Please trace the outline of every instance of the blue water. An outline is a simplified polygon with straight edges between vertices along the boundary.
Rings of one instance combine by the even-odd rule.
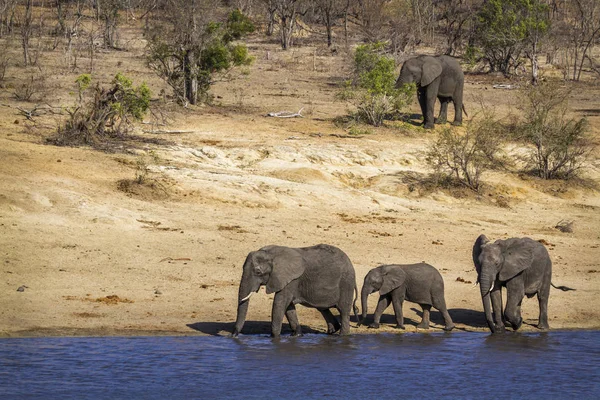
[[[29,338],[0,340],[0,399],[152,399],[275,398],[296,399],[329,397],[343,399],[412,398],[464,398],[565,399],[575,395],[578,399],[600,399],[600,331],[562,332],[491,335],[486,333],[423,333],[356,335],[345,337],[310,334],[299,338],[283,337],[278,342],[261,335],[243,335],[236,339],[221,337],[122,337],[84,338]]]

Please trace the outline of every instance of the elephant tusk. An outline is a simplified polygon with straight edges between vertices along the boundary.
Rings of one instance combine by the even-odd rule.
[[[489,290],[490,293],[493,289],[494,287],[494,284],[492,284]]]
[[[474,282],[476,283],[473,283],[472,287],[474,288],[475,287],[478,285],[478,282]]]
[[[247,300],[252,296],[254,292],[250,292],[250,294],[244,298],[240,300],[240,304],[241,303]]]

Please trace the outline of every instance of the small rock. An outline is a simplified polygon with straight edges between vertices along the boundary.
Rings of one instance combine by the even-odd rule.
[[[163,292],[158,289],[155,289],[154,293],[157,295],[161,295],[162,293]]]
[[[16,290],[19,292],[24,292],[26,288],[28,288],[27,286],[23,285],[21,286]]]

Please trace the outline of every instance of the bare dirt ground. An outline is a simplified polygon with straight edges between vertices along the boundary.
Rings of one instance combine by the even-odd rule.
[[[276,44],[256,39],[249,46],[257,61],[245,72],[215,86],[216,107],[199,107],[170,113],[170,124],[157,129],[179,133],[148,133],[153,125],[141,124],[135,134],[148,140],[122,152],[108,153],[86,148],[65,148],[45,144],[45,138],[52,134],[60,117],[49,115],[38,117],[35,125],[19,115],[15,107],[33,108],[33,103],[19,103],[10,95],[20,73],[16,66],[8,71],[8,83],[0,92],[0,225],[0,336],[163,334],[225,334],[231,330],[236,311],[237,289],[246,253],[266,245],[307,246],[323,242],[337,246],[347,253],[356,267],[359,290],[366,272],[381,263],[411,263],[425,261],[439,268],[445,281],[447,305],[459,330],[487,330],[470,252],[474,241],[482,232],[492,239],[528,236],[546,243],[554,263],[553,283],[578,289],[567,293],[552,288],[549,310],[552,329],[600,328],[600,193],[593,189],[497,172],[486,174],[483,179],[494,189],[484,195],[463,194],[455,197],[438,190],[425,193],[411,178],[429,172],[423,154],[435,134],[417,127],[400,129],[392,123],[361,137],[352,137],[331,122],[334,117],[346,114],[346,105],[335,99],[336,85],[349,69],[342,53],[332,54],[321,45],[308,45],[283,53]],[[142,45],[129,43],[129,51],[100,54],[96,76],[108,81],[119,69],[137,82],[148,81],[155,94],[166,87],[143,66]],[[471,115],[476,114],[481,98],[504,114],[513,110],[517,92],[490,88],[499,78],[468,75],[465,102]],[[46,56],[47,73],[50,89],[44,101],[54,105],[72,104],[73,79],[85,69],[69,73],[52,54]],[[599,137],[600,86],[595,82],[579,86],[570,102],[575,116],[587,115],[594,134]],[[268,332],[272,296],[262,291],[251,300],[245,332]],[[299,318],[306,331],[325,332],[325,323],[317,311],[299,307]],[[523,300],[524,330],[536,330],[538,307],[536,298]],[[136,164],[146,153],[150,185],[126,184],[135,177]],[[404,303],[407,331],[415,331],[420,312],[418,305]],[[268,112],[302,109],[305,117],[285,119],[265,117]],[[600,163],[597,157],[591,160],[586,177],[592,185],[600,180]],[[553,227],[561,220],[573,220],[573,233],[563,233]],[[442,317],[434,311],[432,332],[442,328]],[[392,308],[388,309],[383,330],[392,331]],[[351,330],[355,333],[373,332],[362,326]],[[370,296],[370,313],[374,310],[376,297]]]

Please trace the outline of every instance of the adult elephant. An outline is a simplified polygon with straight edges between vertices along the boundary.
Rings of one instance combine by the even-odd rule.
[[[342,250],[330,245],[321,244],[312,247],[294,248],[271,245],[249,253],[245,261],[238,296],[237,317],[232,335],[237,336],[243,328],[251,295],[266,284],[266,294],[275,293],[272,309],[271,336],[279,338],[284,315],[287,317],[294,335],[301,335],[301,327],[298,321],[295,305],[299,304],[318,309],[326,320],[328,328],[327,333],[332,334],[339,330],[341,335],[349,334],[351,310],[357,315],[355,304],[357,293],[354,268],[348,257]],[[336,308],[340,313],[341,325],[329,309]]]
[[[505,331],[505,322],[510,324],[515,331],[522,325],[521,308],[522,299],[525,295],[530,298],[537,294],[539,305],[539,318],[537,328],[542,329],[549,329],[547,308],[551,285],[564,291],[573,289],[562,286],[556,287],[551,283],[552,263],[549,255],[544,245],[539,242],[529,238],[512,238],[491,243],[485,235],[480,235],[475,242],[472,253],[473,259],[478,276],[477,281],[480,285],[480,289],[487,322],[491,332]],[[502,297],[502,290],[504,286],[507,291],[506,307],[503,312]]]
[[[361,324],[367,317],[367,299],[369,294],[379,291],[380,297],[374,315],[374,322],[368,326],[372,328],[379,328],[380,319],[384,311],[391,303],[394,309],[397,323],[396,328],[404,329],[404,321],[402,308],[404,299],[419,304],[423,310],[423,316],[418,328],[428,329],[430,310],[432,306],[440,311],[445,321],[444,330],[451,331],[455,326],[447,310],[444,295],[444,284],[442,276],[437,269],[426,263],[404,265],[384,265],[371,269],[365,277],[361,293],[362,315]]]
[[[455,115],[453,125],[462,125],[464,75],[459,63],[452,57],[444,55],[440,56],[432,56],[422,55],[406,61],[403,65],[396,83],[396,87],[415,82],[417,86],[417,95],[423,116],[425,129],[430,129],[434,128],[434,108],[436,97],[441,101],[440,113],[436,122],[445,123],[447,119],[448,102],[454,102]]]

